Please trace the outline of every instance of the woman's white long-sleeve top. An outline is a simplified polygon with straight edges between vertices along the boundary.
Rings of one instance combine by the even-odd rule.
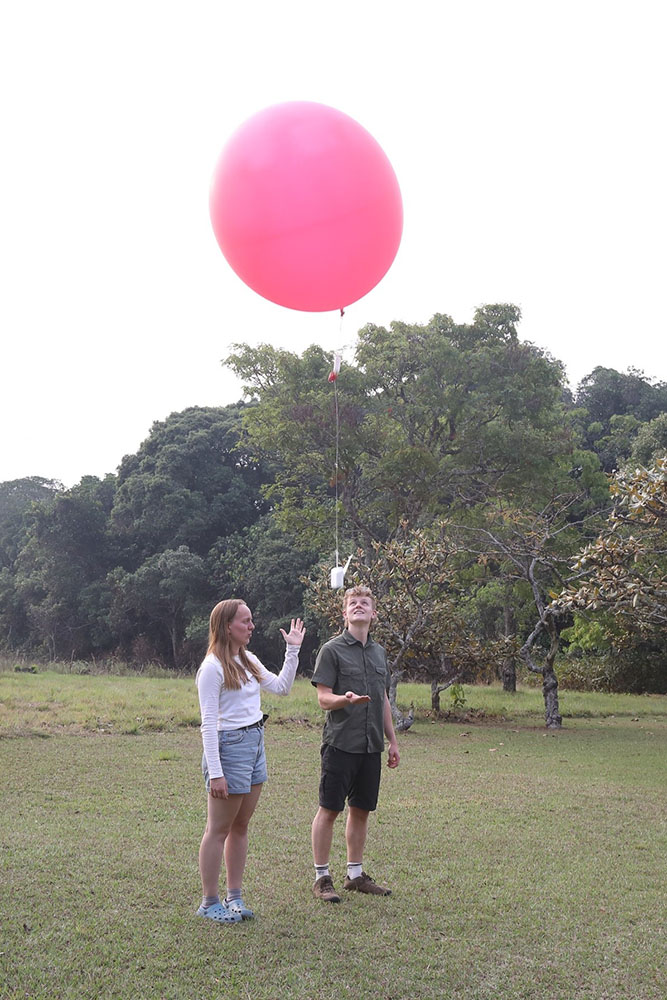
[[[253,654],[246,650],[246,654],[258,668],[260,675],[259,681],[246,672],[247,682],[239,689],[227,689],[224,684],[222,667],[217,657],[209,653],[203,661],[196,676],[202,722],[200,729],[210,778],[223,777],[223,771],[220,761],[217,732],[221,730],[233,730],[257,723],[262,717],[260,698],[260,688],[278,695],[287,695],[291,691],[297,669],[300,646],[288,644],[282,668],[278,676],[267,670]]]

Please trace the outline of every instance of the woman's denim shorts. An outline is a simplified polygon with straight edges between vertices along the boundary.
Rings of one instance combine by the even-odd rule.
[[[227,782],[229,794],[248,794],[252,785],[265,783],[268,778],[264,745],[264,727],[253,728],[218,732],[218,743],[222,768]],[[210,781],[205,754],[202,758],[202,769],[207,791],[210,792]]]

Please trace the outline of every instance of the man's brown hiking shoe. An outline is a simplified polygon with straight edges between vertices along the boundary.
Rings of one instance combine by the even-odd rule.
[[[355,891],[363,893],[387,896],[391,895],[391,890],[387,888],[379,886],[372,878],[362,871],[361,875],[353,879],[346,877],[344,881],[344,889],[348,891]]]
[[[317,879],[313,887],[313,893],[315,898],[334,903],[339,903],[341,900],[340,896],[336,893],[331,876],[325,875]]]

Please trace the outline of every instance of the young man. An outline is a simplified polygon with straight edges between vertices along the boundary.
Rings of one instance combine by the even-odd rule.
[[[390,678],[384,649],[368,635],[376,614],[376,603],[370,588],[358,586],[345,591],[343,604],[344,631],[323,645],[318,655],[312,682],[317,689],[319,706],[327,711],[323,735],[321,778],[319,792],[319,808],[312,825],[312,841],[316,878],[313,891],[316,898],[330,902],[340,902],[329,871],[329,859],[335,821],[348,800],[348,815],[346,824],[347,874],[344,883],[344,890],[387,896],[391,890],[378,885],[363,870],[363,852],[366,840],[369,815],[377,806],[384,738],[388,739],[388,766],[393,769],[399,765],[399,754],[387,692]]]

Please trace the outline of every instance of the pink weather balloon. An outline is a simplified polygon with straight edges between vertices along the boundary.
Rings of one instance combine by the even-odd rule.
[[[353,119],[334,108],[311,102],[289,102],[264,109],[243,123],[225,145],[215,169],[210,192],[210,212],[215,236],[225,257],[238,276],[257,293],[278,304],[302,311],[323,311],[343,308],[365,295],[381,280],[395,259],[402,233],[403,211],[399,185],[388,158],[375,139]]]

